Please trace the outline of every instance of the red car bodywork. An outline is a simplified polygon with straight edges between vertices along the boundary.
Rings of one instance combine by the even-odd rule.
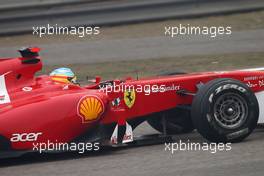
[[[41,60],[38,56],[31,57],[25,56],[25,57],[2,59],[0,61],[0,74],[5,81],[0,83],[5,85],[10,102],[4,102],[0,104],[0,135],[7,144],[9,151],[17,151],[32,150],[33,142],[47,142],[47,140],[54,142],[70,142],[84,137],[87,141],[94,139],[110,139],[116,124],[123,125],[127,122],[131,124],[135,122],[140,123],[144,121],[150,114],[174,108],[180,105],[191,105],[193,96],[184,96],[176,92],[182,90],[195,94],[198,90],[197,85],[218,78],[231,78],[242,81],[249,85],[255,93],[264,91],[260,81],[264,80],[264,71],[245,70],[222,72],[211,72],[187,74],[170,76],[160,76],[138,80],[132,79],[110,81],[117,86],[131,85],[145,87],[145,91],[140,92],[136,90],[133,104],[129,107],[125,102],[124,91],[106,92],[106,88],[100,88],[100,83],[98,82],[91,85],[81,86],[70,84],[58,84],[52,81],[49,76],[35,76],[35,73],[43,68]],[[83,99],[93,97],[98,101],[101,111],[98,117],[92,120],[86,120],[80,113],[80,103]],[[31,134],[42,133],[33,140],[29,135],[27,140],[14,142],[10,141],[14,134]],[[111,127],[103,132],[98,133],[90,138],[99,127]],[[147,94],[152,86],[157,87],[163,86],[163,92],[157,88],[148,95]],[[113,105],[113,101],[119,97],[120,103]],[[2,97],[3,100],[8,97]]]

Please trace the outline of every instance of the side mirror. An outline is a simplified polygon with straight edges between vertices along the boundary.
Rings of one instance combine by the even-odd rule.
[[[101,77],[99,76],[95,76],[95,78],[90,79],[90,77],[88,76],[86,76],[86,79],[88,83],[90,83],[99,84],[101,81]]]
[[[101,82],[101,77],[100,76],[96,76],[95,79],[95,83],[98,84]]]

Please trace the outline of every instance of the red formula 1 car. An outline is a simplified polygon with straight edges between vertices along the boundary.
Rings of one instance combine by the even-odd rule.
[[[34,76],[42,67],[42,63],[38,54],[39,48],[27,48],[19,51],[22,56],[18,58],[6,58],[0,59],[0,157],[10,154],[18,154],[33,150],[38,144],[55,143],[88,142],[93,143],[98,142],[103,143],[107,141],[114,144],[129,142],[133,141],[133,130],[145,120],[155,129],[165,134],[173,134],[186,133],[196,129],[204,137],[210,141],[217,142],[239,142],[248,136],[256,126],[258,122],[263,124],[264,88],[264,69],[253,69],[233,71],[181,74],[177,73],[137,80],[130,78],[119,80],[101,81],[97,76],[93,84],[85,86],[80,86],[76,84],[56,83],[48,75]]]

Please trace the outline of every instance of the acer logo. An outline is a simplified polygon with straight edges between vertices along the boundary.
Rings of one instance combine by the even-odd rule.
[[[27,133],[17,134],[13,134],[11,139],[9,140],[12,142],[32,142],[37,140],[40,135],[42,135],[42,133],[40,132],[38,133]]]

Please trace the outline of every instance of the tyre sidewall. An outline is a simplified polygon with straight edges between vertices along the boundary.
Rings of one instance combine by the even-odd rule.
[[[259,111],[258,103],[256,98],[254,94],[246,85],[239,81],[231,79],[219,79],[211,81],[202,87],[202,90],[198,92],[193,102],[192,113],[192,117],[194,125],[201,134],[206,138],[211,141],[217,142],[221,141],[222,142],[236,142],[240,141],[249,135],[255,128],[257,124]],[[244,123],[240,126],[234,129],[230,129],[224,128],[217,122],[214,116],[213,108],[216,100],[222,95],[227,93],[233,93],[238,95],[242,97],[245,101],[248,107],[248,114]]]

